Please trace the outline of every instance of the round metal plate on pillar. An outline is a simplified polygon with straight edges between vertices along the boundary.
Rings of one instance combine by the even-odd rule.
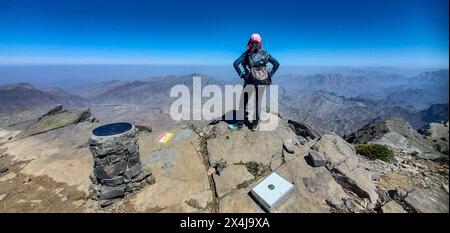
[[[89,147],[94,159],[94,164],[93,171],[90,176],[92,183],[89,190],[91,199],[98,200],[102,207],[107,206],[119,200],[128,194],[134,192],[143,188],[147,184],[154,184],[155,180],[150,170],[143,170],[139,154],[139,146],[137,142],[136,129],[134,125],[129,123],[112,123],[95,128],[92,133],[89,143]]]

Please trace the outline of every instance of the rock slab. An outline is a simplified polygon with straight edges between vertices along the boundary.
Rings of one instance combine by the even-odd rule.
[[[382,206],[381,209],[382,213],[406,213],[408,212],[404,210],[403,207],[394,201],[389,201],[389,202]]]
[[[313,167],[321,167],[326,165],[327,161],[325,157],[321,153],[314,151],[310,151],[308,155],[308,157]]]
[[[405,200],[405,202],[413,208],[419,213],[449,213],[449,195],[444,192],[440,190],[432,189],[420,189],[422,190],[417,190],[409,194]]]

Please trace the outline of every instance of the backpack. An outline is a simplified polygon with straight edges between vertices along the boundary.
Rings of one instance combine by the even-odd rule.
[[[267,66],[267,65],[269,58],[269,54],[260,48],[256,53],[253,53],[249,54],[248,60],[249,74],[252,80],[253,81],[260,85],[269,84],[270,84],[270,77],[269,70]]]

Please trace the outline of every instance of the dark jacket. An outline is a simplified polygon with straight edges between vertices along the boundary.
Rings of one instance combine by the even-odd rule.
[[[248,63],[248,51],[250,50],[246,50],[238,59],[237,58],[233,64],[234,67],[240,78],[241,78],[247,81],[248,74],[248,70],[246,67]],[[278,61],[269,54],[269,60],[267,61],[273,65],[273,67],[270,71],[270,77],[274,77],[273,76],[278,69],[280,65]]]

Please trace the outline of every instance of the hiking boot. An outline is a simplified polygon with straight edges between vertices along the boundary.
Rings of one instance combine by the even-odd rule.
[[[244,127],[243,126],[242,124],[230,124],[228,127],[229,129],[235,131],[240,130]]]
[[[250,130],[253,131],[257,131],[259,129],[259,125],[255,124],[253,124],[250,126]]]

